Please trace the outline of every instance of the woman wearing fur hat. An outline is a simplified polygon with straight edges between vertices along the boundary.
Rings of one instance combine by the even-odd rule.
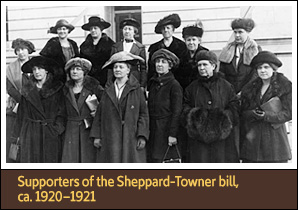
[[[221,74],[215,71],[217,64],[217,58],[216,54],[210,51],[200,51],[195,57],[199,74],[198,79],[194,81],[187,87],[185,91],[183,111],[183,116],[185,116],[187,121],[187,126],[186,126],[189,138],[190,162],[200,162],[204,163],[217,162],[238,162],[238,156],[236,148],[236,143],[237,139],[234,138],[233,130],[234,126],[237,122],[238,117],[237,112],[237,102],[234,90],[231,84],[221,77]]]
[[[132,53],[133,54],[142,57],[142,59],[146,60],[146,55],[145,46],[137,41],[135,40],[134,36],[138,33],[138,29],[140,25],[135,19],[131,18],[125,18],[124,20],[120,22],[120,30],[122,30],[124,39],[114,44],[112,47],[111,55],[115,54],[115,53],[123,51]],[[143,91],[146,89],[144,89],[147,85],[147,74],[146,63],[136,62],[138,63],[134,64],[130,70],[130,72],[139,82]],[[110,69],[108,78],[111,78],[113,75],[113,71],[111,70]]]
[[[147,149],[148,157],[148,162],[162,162],[168,146],[172,146],[178,144],[177,137],[179,124],[179,120],[182,109],[183,91],[181,87],[170,70],[179,64],[179,59],[175,54],[165,49],[160,49],[153,54],[152,59],[156,66],[156,74],[152,77],[148,83],[149,94],[148,103],[150,122],[150,136]],[[175,149],[171,147],[168,156],[177,157]]]
[[[12,42],[12,47],[14,51],[17,56],[16,60],[8,65],[6,69],[6,88],[8,96],[7,101],[6,114],[7,140],[6,145],[7,143],[7,156],[9,151],[12,140],[10,137],[12,130],[11,130],[14,126],[16,118],[16,111],[17,107],[21,100],[21,90],[23,85],[28,81],[28,77],[26,74],[22,74],[21,67],[23,64],[29,60],[29,54],[35,52],[35,48],[33,44],[29,41],[18,38]],[[7,162],[12,162],[12,160],[7,157]]]
[[[173,53],[180,59],[183,51],[186,50],[186,46],[184,42],[181,40],[173,36],[174,33],[176,28],[179,28],[181,24],[181,20],[178,14],[172,14],[165,17],[158,21],[157,25],[155,27],[155,33],[158,34],[162,34],[163,38],[159,41],[150,45],[149,49],[148,50],[149,54],[148,67],[148,81],[154,75],[156,71],[155,68],[155,64],[152,60],[152,57],[155,52],[160,49],[166,49]]]
[[[145,146],[149,136],[149,117],[144,94],[137,79],[130,72],[133,65],[137,62],[146,62],[140,57],[124,51],[122,51],[113,55],[106,63],[103,68],[107,66],[112,68],[114,75],[111,80],[108,81],[106,88],[102,96],[101,101],[97,109],[93,124],[91,130],[90,137],[94,138],[94,146],[98,148],[97,153],[97,162],[103,162],[107,163],[111,162],[116,163],[135,163],[146,162],[146,155]]]
[[[240,95],[241,91],[245,85],[257,77],[254,70],[251,68],[250,64],[252,60],[258,53],[261,49],[254,40],[250,38],[249,34],[253,29],[255,25],[254,20],[247,18],[240,18],[232,21],[231,26],[233,30],[234,34],[234,42],[228,43],[226,47],[224,47],[219,57],[220,65],[220,71],[225,74],[225,79],[231,83],[234,87],[237,94]]]
[[[105,62],[109,60],[111,53],[112,47],[115,42],[103,32],[103,30],[109,28],[110,24],[100,17],[92,16],[87,23],[82,26],[82,29],[90,32],[85,41],[81,44],[80,49],[80,56],[91,61],[92,65],[91,72],[90,70],[89,75],[97,79],[104,88],[107,81],[107,70],[102,68]]]
[[[24,86],[23,84],[21,101],[17,113],[17,124],[14,130],[13,135],[14,139],[19,137],[20,143],[20,162],[27,163],[56,163],[60,161],[61,157],[61,141],[60,136],[64,131],[63,118],[61,114],[63,106],[63,91],[62,93],[63,83],[57,79],[57,72],[61,72],[60,68],[56,62],[48,58],[42,56],[38,56],[31,59],[22,66],[23,73],[31,73],[33,74],[29,81]]]
[[[68,36],[75,27],[63,19],[61,19],[57,21],[55,26],[54,26],[49,29],[49,33],[56,34],[58,35],[58,37],[54,37],[49,40],[43,48],[40,53],[40,55],[50,58],[56,61],[59,65],[62,71],[58,74],[62,74],[60,76],[62,82],[65,82],[67,77],[66,76],[64,70],[63,72],[64,67],[68,60],[72,58],[80,56],[79,55],[79,51],[76,42],[71,39],[68,38]]]
[[[241,95],[242,105],[242,121],[241,125],[244,125],[241,130],[241,139],[242,143],[241,152],[241,159],[246,163],[269,163],[286,162],[292,158],[291,151],[286,131],[285,122],[292,120],[292,83],[282,74],[277,72],[278,68],[283,65],[276,55],[268,51],[262,51],[255,56],[251,63],[251,67],[257,70],[258,77],[243,90]]]
[[[100,100],[103,89],[96,79],[87,75],[90,70],[92,65],[91,62],[83,58],[73,58],[66,63],[65,70],[71,80],[66,82],[63,92],[65,97],[65,105],[66,109],[65,114],[67,119],[64,143],[62,157],[62,162],[69,163],[94,163],[96,159],[96,149],[93,144],[93,142],[89,138],[90,130],[92,123],[94,114],[88,106],[86,100],[90,97],[95,96],[99,102]]]

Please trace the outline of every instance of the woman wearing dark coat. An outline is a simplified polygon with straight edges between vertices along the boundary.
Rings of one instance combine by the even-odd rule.
[[[149,136],[149,118],[146,104],[145,97],[138,81],[133,75],[129,75],[131,64],[135,63],[136,60],[143,62],[145,61],[140,57],[124,51],[122,51],[113,55],[104,67],[112,65],[114,76],[107,84],[96,113],[92,127],[90,137],[94,139],[94,145],[98,148],[97,153],[97,162],[112,163],[139,163],[146,162],[146,153],[145,146]]]
[[[235,92],[231,84],[221,77],[221,74],[216,72],[217,58],[214,52],[208,51],[202,51],[197,54],[196,59],[198,65],[199,77],[186,88],[184,98],[183,113],[187,121],[186,126],[189,138],[190,162],[211,163],[238,162],[238,155],[236,147],[236,141],[233,129],[238,120],[237,103]]]
[[[88,76],[87,74],[91,69],[91,62],[83,58],[73,58],[66,63],[65,70],[69,76],[70,80],[66,82],[65,86],[63,90],[65,98],[66,117],[67,121],[66,126],[64,143],[62,157],[62,162],[69,163],[95,163],[96,157],[96,149],[93,144],[93,141],[89,139],[90,130],[94,116],[92,112],[97,109],[91,110],[87,104],[86,100],[89,97],[95,96],[99,102],[100,100],[103,89],[95,78]]]
[[[89,75],[97,79],[104,88],[107,81],[107,70],[102,68],[106,61],[108,61],[110,57],[112,47],[115,42],[109,37],[101,31],[110,27],[110,23],[99,17],[93,16],[89,18],[89,22],[83,25],[82,29],[86,31],[90,31],[90,33],[80,47],[80,57],[90,60],[92,64],[92,68]]]
[[[57,79],[57,72],[61,72],[60,67],[53,60],[40,56],[31,59],[22,66],[23,73],[33,73],[33,75],[28,83],[23,86],[22,92],[22,96],[17,115],[17,125],[14,130],[13,137],[20,139],[20,162],[25,163],[58,163],[61,159],[61,141],[60,136],[64,131],[63,117],[61,113],[63,106],[63,91],[62,93],[63,83]]]
[[[73,29],[74,31],[74,26],[70,24],[65,20],[61,19],[62,20],[58,20],[55,26],[49,29],[49,33],[58,34],[58,37],[54,37],[49,40],[43,48],[40,53],[40,55],[50,58],[56,61],[60,67],[62,71],[63,72],[59,72],[61,79],[62,82],[65,82],[67,78],[65,73],[63,70],[66,63],[72,58],[77,57],[79,56],[79,52],[78,47],[75,41],[71,39],[68,38],[69,32],[70,34]]]
[[[179,64],[179,60],[176,55],[165,49],[160,49],[153,54],[152,59],[156,65],[156,73],[150,80],[148,84],[149,93],[148,104],[150,120],[150,135],[147,149],[149,162],[162,162],[168,146],[172,146],[177,144],[177,136],[179,124],[179,120],[182,109],[183,91],[179,83],[175,80],[174,76],[170,70],[173,67]],[[176,158],[178,155],[172,152],[176,152],[174,147],[170,147],[169,154],[170,158]]]
[[[276,55],[268,51],[263,51],[253,58],[251,65],[257,72],[259,77],[257,78],[244,89],[243,90],[241,96],[242,104],[241,111],[242,120],[241,139],[242,143],[241,152],[241,158],[244,163],[269,163],[286,162],[292,158],[291,151],[286,131],[285,122],[292,120],[292,83],[282,74],[277,72],[278,68],[282,65],[281,61],[276,56]],[[269,104],[272,108],[268,108]]]

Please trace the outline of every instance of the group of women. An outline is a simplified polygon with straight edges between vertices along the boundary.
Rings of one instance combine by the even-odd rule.
[[[285,76],[277,71],[282,64],[275,54],[268,51],[263,51],[249,35],[254,27],[254,21],[250,19],[234,19],[231,24],[235,40],[224,47],[218,58],[215,53],[200,45],[204,30],[201,22],[183,28],[182,33],[183,41],[173,36],[175,29],[181,26],[179,14],[171,14],[158,21],[154,32],[163,35],[163,39],[149,46],[149,59],[146,63],[146,47],[134,39],[141,25],[134,18],[126,18],[120,24],[124,39],[116,43],[102,31],[111,25],[101,18],[93,16],[81,29],[91,32],[79,47],[67,35],[75,28],[65,20],[59,20],[48,32],[59,35],[48,41],[38,56],[29,59],[29,54],[35,51],[34,46],[30,41],[19,39],[13,41],[12,46],[19,59],[7,66],[7,92],[9,96],[7,102],[7,154],[11,143],[18,142],[20,146],[20,162],[25,163],[45,162],[50,163],[96,163],[140,163],[147,162],[156,163],[182,155],[182,162],[211,163],[266,162],[286,162],[291,159],[291,152],[284,123],[292,119],[292,84]]]

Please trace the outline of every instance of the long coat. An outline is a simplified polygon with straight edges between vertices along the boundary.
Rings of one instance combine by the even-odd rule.
[[[231,84],[226,81],[219,73],[215,73],[211,78],[205,79],[200,77],[188,86],[185,91],[183,109],[183,114],[187,120],[187,125],[192,124],[204,128],[206,132],[202,134],[204,138],[208,138],[208,135],[216,132],[215,128],[219,125],[226,123],[226,120],[221,122],[221,116],[225,113],[234,127],[238,121],[237,103],[238,104],[234,90]],[[238,162],[238,155],[236,146],[238,139],[235,138],[234,130],[232,129],[229,136],[222,140],[219,138],[212,143],[208,144],[200,140],[200,138],[189,138],[190,162]],[[196,109],[201,110],[221,110],[214,116],[213,114],[214,119],[211,118],[208,125],[200,125],[200,119],[203,119],[202,116],[191,116],[192,110]],[[189,130],[190,126],[188,130],[192,132],[199,132],[195,130]],[[231,125],[223,125],[227,127]],[[219,133],[215,133],[216,135],[220,135]]]
[[[72,80],[67,81],[63,91],[65,97],[66,119],[67,119],[65,135],[62,157],[62,162],[83,163],[94,163],[96,159],[96,149],[93,144],[93,140],[89,139],[90,129],[85,127],[84,119],[92,124],[93,119],[91,115],[90,116],[91,111],[85,102],[88,96],[95,94],[99,102],[100,100],[103,89],[97,80],[87,75],[84,80],[83,87],[77,102],[72,89],[74,84]]]
[[[146,150],[137,150],[137,137],[144,137],[147,141],[149,137],[149,120],[148,111],[144,95],[136,78],[131,74],[119,101],[116,96],[115,86],[113,82],[109,82],[103,94],[95,116],[90,134],[90,137],[96,138],[100,138],[102,142],[102,147],[97,152],[97,162],[104,162],[123,163],[146,162]]]
[[[134,76],[139,82],[141,87],[146,87],[147,83],[147,70],[145,61],[144,63],[138,61],[136,65],[133,65],[130,71],[130,74],[134,75]],[[146,55],[145,46],[137,41],[135,42],[137,43],[133,43],[130,53],[142,57],[146,62]],[[119,41],[112,46],[111,56],[116,53],[119,52],[123,51],[123,41]],[[109,73],[108,77],[110,80],[113,76],[113,71],[109,69]]]
[[[150,45],[150,46],[148,50],[149,54],[148,65],[148,81],[149,81],[151,77],[155,74],[156,70],[155,69],[155,65],[153,61],[151,61],[151,59],[154,53],[155,52],[160,49],[166,49],[172,52],[173,53],[180,59],[184,51],[188,49],[187,48],[184,42],[181,40],[173,36],[173,40],[170,46],[166,47],[163,41],[165,39],[162,39],[159,41]]]
[[[156,75],[149,81],[149,93],[148,104],[150,120],[150,136],[148,144],[148,150],[150,157],[155,159],[162,160],[168,146],[168,136],[177,137],[177,134],[179,126],[179,120],[182,109],[183,91],[181,87],[170,71],[169,73],[160,77]]]
[[[32,80],[22,87],[22,97],[17,114],[17,125],[14,130],[13,134],[15,138],[20,137],[20,149],[21,147],[20,161],[24,163],[56,163],[60,161],[61,157],[61,141],[60,136],[64,131],[63,118],[61,112],[63,105],[63,91],[62,93],[63,83],[55,78],[53,78],[51,74],[48,74],[47,80],[39,92],[32,78]]]
[[[285,125],[285,122],[292,120],[292,84],[282,73],[278,73],[272,77],[270,86],[261,99],[260,98],[260,93],[262,85],[261,79],[257,78],[244,89],[241,96],[242,100],[242,124],[244,125],[241,130],[241,139],[242,143],[241,152],[241,158],[244,159],[254,161],[285,161],[292,158]],[[275,96],[279,98],[282,104],[282,110],[278,113],[267,111],[265,111],[265,116],[264,120],[252,120],[250,116],[251,111]]]
[[[101,38],[97,44],[98,45],[94,45],[92,36],[89,34],[86,39],[80,46],[80,55],[81,57],[89,60],[92,64],[92,68],[90,72],[89,71],[89,75],[97,79],[103,87],[104,87],[107,81],[107,71],[106,69],[102,69],[102,67],[105,63],[110,57],[112,47],[115,42],[109,37],[104,33],[103,33]]]

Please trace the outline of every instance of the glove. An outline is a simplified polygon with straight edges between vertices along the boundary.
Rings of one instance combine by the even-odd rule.
[[[170,146],[178,144],[177,143],[177,138],[169,136],[168,141],[168,145]]]
[[[146,142],[145,138],[143,137],[138,137],[137,146],[136,150],[137,148],[137,150],[141,150],[145,148]]]
[[[97,148],[101,148],[102,147],[101,140],[102,139],[94,139],[94,146]]]

